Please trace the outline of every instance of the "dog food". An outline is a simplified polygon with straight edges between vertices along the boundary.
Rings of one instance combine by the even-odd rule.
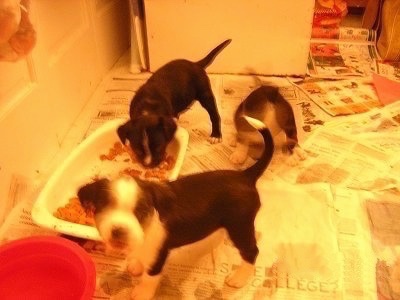
[[[145,169],[139,165],[132,150],[128,147],[117,141],[108,151],[106,154],[101,154],[99,158],[102,161],[115,161],[120,158],[134,167],[127,167],[121,170],[116,176],[130,176],[134,178],[140,178],[148,180],[162,181],[167,179],[168,173],[175,165],[175,158],[171,155],[167,155],[165,159],[158,167],[150,169]],[[56,212],[54,212],[54,216],[60,219],[71,222],[86,225],[94,226],[94,211],[90,210],[86,211],[81,205],[79,198],[76,196],[69,199],[69,201],[65,206],[58,208]],[[92,177],[93,180],[98,179],[97,175]],[[127,153],[128,157],[123,158]]]
[[[133,152],[130,148],[130,147],[124,145],[120,142],[115,142],[113,146],[113,147],[110,148],[107,154],[101,154],[100,156],[100,160],[104,161],[105,160],[113,160],[117,158],[117,157],[126,153],[128,154],[132,162],[136,162],[137,161]]]
[[[82,207],[78,197],[72,197],[65,206],[58,208],[54,215],[56,217],[63,220],[84,225],[94,226],[94,209],[90,209],[86,210]]]
[[[148,180],[156,180],[161,181],[167,179],[168,173],[174,167],[175,163],[175,159],[172,155],[167,155],[164,161],[158,166],[154,168],[149,169],[145,169],[138,164],[133,167],[129,167],[122,169],[119,173],[119,175],[128,175],[135,178],[140,178]],[[113,161],[118,159],[128,153],[129,158],[122,159],[127,162],[130,160],[134,165],[137,161],[133,152],[130,147],[126,146],[119,142],[116,142],[109,150],[107,154],[100,154],[100,160],[103,161],[107,160],[109,161]]]

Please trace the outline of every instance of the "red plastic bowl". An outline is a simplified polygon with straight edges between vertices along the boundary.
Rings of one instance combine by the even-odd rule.
[[[0,299],[15,300],[29,299],[30,300],[85,300],[92,299],[95,289],[96,275],[94,263],[89,255],[80,246],[73,242],[64,238],[52,236],[39,236],[26,238],[7,243],[0,247]]]

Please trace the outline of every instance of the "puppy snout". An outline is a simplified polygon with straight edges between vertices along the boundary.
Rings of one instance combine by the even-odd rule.
[[[146,167],[151,167],[155,164],[154,163],[151,156],[149,155],[145,157],[143,161],[143,165]]]
[[[122,241],[126,241],[128,235],[128,231],[124,228],[120,226],[115,226],[112,228],[111,235],[112,239],[115,240]]]

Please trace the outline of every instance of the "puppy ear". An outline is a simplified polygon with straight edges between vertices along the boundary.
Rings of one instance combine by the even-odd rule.
[[[132,125],[131,121],[127,121],[126,123],[118,127],[117,132],[118,135],[120,140],[123,144],[125,144],[129,134],[132,130]]]
[[[174,119],[172,118],[170,118],[160,117],[160,123],[165,134],[165,136],[168,141],[172,139],[174,136],[177,129],[177,125]]]
[[[77,195],[83,207],[86,209],[94,206],[96,210],[105,204],[106,200],[104,196],[105,193],[108,189],[109,183],[109,179],[101,179],[85,185],[79,188]]]
[[[175,199],[176,195],[169,186],[157,183],[150,181],[135,179],[139,186],[141,190],[143,199],[146,199],[147,203],[163,214],[171,214],[170,209],[171,211],[172,203],[176,203]]]

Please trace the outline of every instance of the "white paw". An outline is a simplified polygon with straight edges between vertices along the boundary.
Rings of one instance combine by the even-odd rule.
[[[154,298],[156,290],[152,289],[149,287],[140,283],[136,286],[135,286],[131,294],[131,299],[136,300],[150,300]]]
[[[246,285],[248,281],[254,273],[254,265],[252,265],[248,263],[243,262],[241,266],[226,277],[225,282],[228,286],[235,288],[240,288]]]
[[[209,137],[208,139],[209,143],[214,144],[221,143],[222,141],[222,137]]]
[[[296,155],[299,159],[301,161],[305,160],[307,156],[307,154],[301,147],[297,146],[293,149],[293,154]]]
[[[235,150],[230,156],[229,158],[232,163],[235,164],[242,164],[246,161],[247,157],[247,152],[244,152],[239,150]]]
[[[133,276],[139,276],[143,274],[144,268],[141,262],[137,259],[131,259],[128,263],[127,268],[128,272]]]
[[[232,134],[230,135],[228,135],[228,145],[232,147],[236,147],[237,145],[237,139],[236,135]]]
[[[161,275],[151,276],[145,273],[142,277],[140,283],[133,288],[131,295],[131,299],[136,300],[149,300],[153,299],[156,293],[158,285],[161,279]]]
[[[307,156],[305,151],[301,148],[299,147],[295,147],[293,150],[293,152],[288,158],[286,161],[286,164],[293,167],[293,166],[297,166],[300,162],[305,160]]]

